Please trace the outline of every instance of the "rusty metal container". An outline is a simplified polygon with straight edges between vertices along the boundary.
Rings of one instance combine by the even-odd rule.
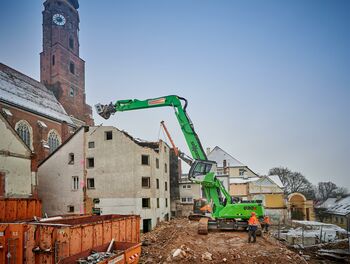
[[[141,253],[141,243],[119,242],[114,242],[113,244],[112,251],[117,252],[117,254],[107,259],[102,260],[96,263],[101,264],[134,264],[138,263]],[[61,264],[77,263],[77,260],[81,259],[85,259],[93,253],[91,252],[105,252],[110,244],[108,243],[101,246],[92,248],[92,249],[82,252],[79,254],[63,259],[60,263]]]
[[[69,217],[56,220],[41,222],[13,223],[0,224],[0,263],[9,263],[14,264],[25,263],[29,264],[40,263],[52,264],[61,262],[66,258],[108,243],[113,239],[117,242],[136,243],[140,243],[140,217],[135,215],[104,215],[102,216],[85,216]]]
[[[0,222],[11,222],[25,220],[33,220],[33,216],[41,217],[42,213],[42,208],[41,201],[37,199],[31,198],[0,198]]]

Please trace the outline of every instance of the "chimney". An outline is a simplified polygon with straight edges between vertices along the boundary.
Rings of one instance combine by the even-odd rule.
[[[207,156],[209,154],[211,150],[210,147],[208,147],[207,146],[206,151]]]

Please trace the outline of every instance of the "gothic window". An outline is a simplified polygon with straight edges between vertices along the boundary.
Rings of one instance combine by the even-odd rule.
[[[70,62],[70,67],[69,68],[71,73],[74,74],[75,74],[75,66],[73,62]]]
[[[52,55],[52,65],[55,65],[55,55]]]
[[[74,87],[70,87],[70,97],[74,97]]]
[[[32,130],[30,126],[26,121],[22,120],[18,122],[15,127],[18,134],[29,148],[31,148],[32,143],[31,140],[31,132]]]
[[[69,37],[69,47],[70,49],[74,49],[74,39],[71,37]]]
[[[61,144],[61,140],[59,135],[58,134],[55,130],[51,130],[48,135],[48,144],[50,148],[50,153],[51,153],[56,149],[57,149],[60,144]]]

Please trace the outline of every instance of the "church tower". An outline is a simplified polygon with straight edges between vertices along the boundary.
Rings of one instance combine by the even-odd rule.
[[[40,59],[41,81],[48,89],[52,90],[58,100],[77,125],[83,125],[82,121],[87,125],[93,125],[92,112],[91,106],[86,104],[85,91],[85,61],[79,57],[79,15],[77,10],[79,6],[78,0],[47,0],[44,2],[43,21],[43,50],[40,55]]]

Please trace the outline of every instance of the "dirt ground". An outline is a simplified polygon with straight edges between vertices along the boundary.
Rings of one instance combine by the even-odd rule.
[[[201,235],[197,234],[197,228],[198,222],[190,221],[186,219],[176,219],[169,222],[164,222],[159,225],[151,232],[147,233],[142,236],[143,245],[140,263],[216,263],[284,263],[307,263],[304,258],[286,248],[282,243],[267,235],[257,238],[257,243],[247,243],[247,232],[211,232],[207,235]]]

